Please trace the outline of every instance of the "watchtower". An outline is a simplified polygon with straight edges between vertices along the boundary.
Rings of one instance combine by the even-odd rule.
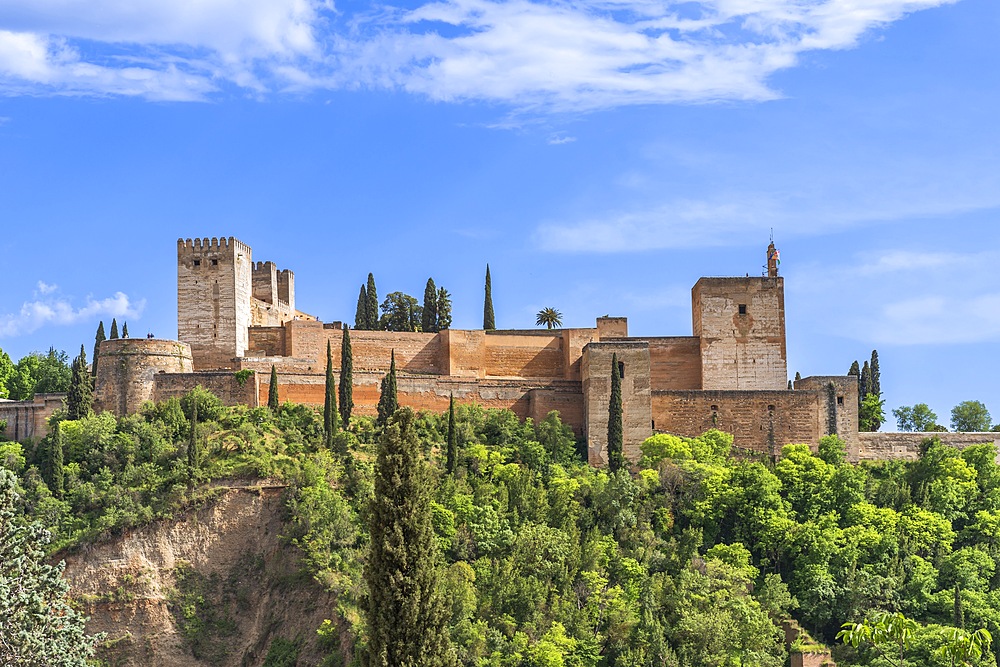
[[[699,338],[702,367],[702,390],[785,390],[787,386],[787,373],[783,278],[769,276],[738,278],[701,278],[692,289],[693,319],[693,334]]]
[[[253,293],[253,267],[250,247],[233,237],[226,238],[178,239],[178,339],[191,346],[195,370],[235,368],[235,358],[243,356],[248,347],[248,328],[251,324],[251,300]]]

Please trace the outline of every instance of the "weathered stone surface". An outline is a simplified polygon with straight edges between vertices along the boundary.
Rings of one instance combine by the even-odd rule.
[[[921,444],[927,439],[937,437],[944,444],[962,449],[969,446],[990,443],[1000,448],[1000,433],[994,432],[973,433],[933,432],[926,433],[916,432],[863,432],[858,434],[859,442],[859,460],[891,460],[895,459],[910,460],[918,460]],[[1000,455],[996,460],[1000,464]]]
[[[0,421],[6,421],[6,426],[3,432],[3,436],[8,439],[21,442],[31,439],[39,439],[45,437],[48,433],[48,419],[55,411],[64,408],[66,393],[55,393],[53,394],[37,394],[32,400],[24,401],[0,400]]]
[[[156,376],[161,373],[181,373],[190,374],[193,370],[191,347],[185,343],[170,340],[121,338],[103,341],[100,345],[100,359],[95,385],[94,410],[108,410],[120,416],[136,412],[144,402],[154,400]]]

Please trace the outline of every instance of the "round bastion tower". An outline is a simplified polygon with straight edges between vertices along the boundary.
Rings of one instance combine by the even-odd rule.
[[[95,382],[95,409],[110,411],[120,416],[136,413],[144,402],[155,400],[156,376],[162,373],[192,373],[193,367],[191,345],[172,340],[141,338],[120,338],[106,340],[100,343],[98,370]]]

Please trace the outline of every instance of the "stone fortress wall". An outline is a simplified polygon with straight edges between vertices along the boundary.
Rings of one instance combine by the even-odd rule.
[[[513,410],[521,418],[541,419],[553,409],[587,442],[591,464],[607,462],[606,441],[612,355],[616,354],[621,368],[626,457],[637,460],[641,442],[655,431],[694,437],[712,426],[733,432],[738,446],[774,456],[788,442],[816,443],[832,430],[844,437],[854,458],[862,454],[857,438],[857,385],[852,377],[807,378],[788,390],[783,285],[773,262],[766,277],[701,278],[692,289],[693,336],[630,337],[626,317],[599,317],[594,327],[551,330],[450,330],[434,333],[351,330],[356,413],[375,415],[381,381],[395,353],[400,403],[417,409],[445,410],[451,395],[460,401]],[[322,406],[327,343],[333,347],[335,370],[338,375],[343,324],[325,323],[296,309],[293,273],[270,262],[253,262],[251,247],[232,237],[178,240],[178,349],[189,348],[191,368],[165,368],[162,358],[152,353],[126,360],[132,365],[103,364],[106,343],[102,343],[98,382],[101,406],[120,413],[135,411],[140,396],[150,399],[177,395],[200,383],[218,393],[226,403],[263,404],[267,399],[271,366],[277,370],[279,399]],[[253,378],[237,384],[236,371],[254,370]]]

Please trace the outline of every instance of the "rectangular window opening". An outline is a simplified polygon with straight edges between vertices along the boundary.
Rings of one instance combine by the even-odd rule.
[[[217,266],[218,264],[218,259],[212,259],[211,262],[212,266]]]
[[[770,412],[774,412],[776,408],[775,409],[775,405],[768,405],[768,411]]]
[[[747,313],[747,305],[745,304],[739,304],[738,309],[740,315],[746,315]]]
[[[718,406],[716,405],[711,405],[711,411],[713,412],[717,412],[718,410]]]
[[[193,264],[195,267],[199,267],[201,263],[201,261],[196,259],[197,260],[194,260]]]
[[[619,374],[620,378],[624,378],[625,376],[625,366],[624,362],[619,361],[618,364]]]
[[[843,405],[844,403],[844,397],[842,396],[838,396],[837,399],[837,404],[839,405]]]

